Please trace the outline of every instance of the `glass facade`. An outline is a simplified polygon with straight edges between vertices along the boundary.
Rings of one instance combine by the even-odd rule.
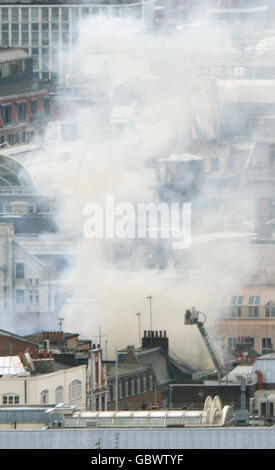
[[[0,6],[0,37],[2,46],[11,46],[24,47],[25,51],[32,55],[32,48],[38,48],[38,53],[34,62],[34,71],[42,79],[47,71],[50,79],[52,71],[64,75],[70,72],[71,67],[70,60],[62,64],[62,69],[57,70],[62,62],[61,60],[57,61],[52,52],[52,48],[56,46],[64,46],[68,49],[66,53],[75,47],[79,34],[79,21],[90,17],[94,17],[99,14],[109,17],[115,17],[130,13],[133,8],[140,8],[146,9],[146,2],[137,7],[131,7],[126,4],[124,6],[104,5],[96,6],[84,5],[80,7],[72,5],[52,6],[46,6],[46,2],[42,6],[19,6],[21,5]],[[154,0],[148,0],[148,8],[153,10],[153,4]],[[45,54],[43,50],[45,46],[49,48],[49,52]],[[49,58],[45,60],[45,55]]]

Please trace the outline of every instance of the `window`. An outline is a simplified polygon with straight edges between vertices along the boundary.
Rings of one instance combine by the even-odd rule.
[[[35,100],[31,100],[30,103],[30,108],[32,117],[35,117],[37,114],[37,101]]]
[[[266,416],[266,402],[262,402],[260,405],[260,415],[264,417]]]
[[[2,8],[2,22],[8,22],[9,20],[9,12],[8,8]]]
[[[48,116],[50,115],[50,103],[49,99],[45,98],[44,100],[43,98],[43,106],[45,114]]]
[[[130,377],[128,380],[128,396],[131,396],[132,394],[132,381]]]
[[[266,354],[272,351],[273,347],[271,340],[271,338],[262,338],[262,353],[265,354]]]
[[[42,31],[42,45],[44,46],[48,46],[49,44],[49,33],[44,31],[43,33]],[[42,50],[42,55],[43,53],[43,48]]]
[[[249,301],[249,308],[248,313],[249,317],[258,317],[259,315],[259,306],[258,306],[260,302],[260,296],[250,296]]]
[[[72,401],[78,400],[82,398],[82,382],[78,380],[74,380],[69,386],[68,390],[69,392],[69,399],[70,403]]]
[[[19,304],[24,304],[25,300],[25,291],[22,289],[16,289],[16,303]]]
[[[79,17],[79,8],[72,8],[71,13],[72,17],[72,21],[78,21]]]
[[[49,9],[45,7],[43,7],[42,10],[42,22],[48,22],[49,18]]]
[[[113,401],[114,399],[114,390],[113,385],[109,385],[109,401]]]
[[[126,381],[122,380],[121,385],[121,398],[125,398],[126,394],[125,382]]]
[[[12,8],[11,11],[11,16],[12,22],[16,22],[14,23],[18,22],[18,10],[20,9],[16,8]]]
[[[21,103],[17,103],[17,113],[18,121],[21,122],[26,120],[26,103],[24,102],[19,102]]]
[[[265,313],[266,317],[275,317],[275,304],[271,301],[267,302],[267,303],[265,307]]]
[[[16,263],[16,279],[24,279],[24,263]]]
[[[55,394],[55,402],[58,403],[63,403],[64,399],[64,394],[63,392],[64,390],[62,386],[58,386],[56,389]]]
[[[138,393],[137,379],[135,376],[134,381],[134,394],[137,395]]]
[[[39,18],[39,9],[34,7],[35,8],[31,8],[31,21],[34,22],[38,22]]]
[[[237,338],[235,337],[228,337],[227,340],[227,345],[228,349],[232,351],[235,350],[237,342]]]
[[[19,33],[17,32],[12,32],[12,46],[17,46],[19,41]]]
[[[68,22],[69,20],[69,9],[66,7],[65,7],[61,9],[61,14],[63,23],[64,22]]]
[[[39,304],[40,297],[39,296],[39,291],[34,289],[30,291],[29,298],[29,303],[32,304]]]
[[[29,9],[27,8],[21,8],[21,13],[22,21],[24,22],[28,22],[29,20]]]
[[[45,404],[49,403],[49,391],[47,390],[43,390],[40,394],[40,402],[41,404]]]
[[[53,7],[52,10],[52,21],[54,22],[58,22],[59,18],[59,8],[55,7]]]
[[[19,395],[11,394],[4,394],[2,398],[2,404],[5,405],[10,405],[19,404]]]
[[[6,106],[2,106],[1,111],[2,109],[2,117],[4,124],[8,124],[11,123],[11,105],[4,105]]]
[[[39,44],[39,33],[37,32],[32,32],[32,45],[38,46]]]
[[[21,33],[22,37],[22,45],[28,45],[29,41],[29,33],[27,32],[23,32]]]
[[[231,313],[233,317],[240,317],[241,315],[241,307],[243,300],[243,296],[233,296],[231,302],[232,307],[231,309]]]
[[[2,32],[1,39],[2,37],[2,46],[8,46],[9,44],[9,36],[8,32]]]

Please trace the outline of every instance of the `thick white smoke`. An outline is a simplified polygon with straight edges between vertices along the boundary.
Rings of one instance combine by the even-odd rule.
[[[242,218],[242,210],[247,207],[247,200],[239,201],[233,208],[215,209],[206,216],[194,214],[193,227],[193,239],[190,249],[178,254],[184,261],[185,271],[147,269],[146,264],[149,253],[143,250],[129,254],[124,270],[120,270],[113,264],[114,242],[110,240],[86,240],[83,235],[83,208],[89,201],[104,205],[106,193],[113,195],[116,202],[134,203],[157,200],[157,183],[155,171],[147,166],[149,161],[187,151],[190,139],[215,139],[216,98],[209,94],[209,81],[197,76],[197,69],[201,63],[212,63],[220,56],[227,58],[232,46],[226,29],[211,25],[198,28],[187,28],[168,35],[144,33],[131,20],[102,21],[96,24],[89,22],[83,24],[80,48],[82,52],[83,69],[95,68],[95,61],[105,56],[110,82],[105,98],[95,104],[85,108],[75,106],[72,120],[79,124],[75,141],[57,144],[49,140],[46,150],[30,162],[32,178],[36,184],[57,195],[59,203],[57,218],[59,229],[65,236],[73,237],[77,253],[63,277],[71,283],[73,294],[71,302],[65,304],[61,315],[65,318],[64,330],[78,331],[85,338],[95,338],[100,327],[108,343],[108,356],[112,356],[114,348],[138,343],[138,324],[136,312],[141,312],[141,329],[149,329],[149,306],[147,296],[152,294],[152,328],[158,330],[166,330],[170,340],[170,348],[183,358],[203,367],[209,365],[209,360],[196,328],[184,326],[184,310],[193,305],[206,313],[210,324],[214,322],[220,308],[230,297],[246,272],[254,272],[254,258],[249,246],[242,242],[240,234],[230,234],[231,221]],[[122,101],[129,103],[132,99],[137,105],[135,126],[109,127],[111,104],[118,86],[121,87]],[[94,88],[94,74],[86,75],[87,88]],[[209,189],[202,188],[198,198],[207,200]]]

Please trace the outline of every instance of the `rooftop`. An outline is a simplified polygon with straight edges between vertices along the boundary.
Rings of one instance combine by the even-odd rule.
[[[16,60],[29,59],[32,57],[29,55],[24,51],[20,48],[15,47],[9,48],[11,47],[0,47],[0,63],[4,63],[14,61]]]
[[[3,357],[0,357],[0,376],[15,376],[19,375],[24,374],[26,373],[25,369],[19,357],[20,356],[7,356]]]

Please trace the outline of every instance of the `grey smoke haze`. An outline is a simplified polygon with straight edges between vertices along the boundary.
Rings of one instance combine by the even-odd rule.
[[[236,219],[245,220],[248,208],[253,219],[253,207],[250,201],[243,198],[220,210],[215,209],[193,221],[193,236],[191,248],[176,255],[185,263],[187,270],[175,272],[171,262],[171,269],[162,272],[145,268],[148,254],[141,248],[133,270],[133,258],[129,253],[127,269],[119,270],[113,264],[113,240],[88,240],[83,238],[83,207],[88,202],[104,203],[106,194],[113,194],[117,202],[157,201],[157,184],[155,172],[147,166],[148,161],[173,154],[185,152],[191,135],[201,139],[215,138],[216,97],[210,99],[208,81],[195,75],[196,66],[203,62],[213,62],[218,57],[228,58],[232,46],[229,33],[225,27],[210,25],[199,29],[191,28],[168,35],[153,35],[143,32],[130,20],[102,21],[96,25],[86,22],[83,26],[81,46],[84,67],[89,54],[119,55],[121,60],[109,67],[113,87],[119,85],[132,91],[132,99],[138,99],[137,126],[115,130],[102,138],[102,128],[106,128],[106,112],[99,105],[85,110],[78,108],[73,119],[79,121],[80,136],[75,142],[49,143],[43,155],[31,162],[31,174],[35,183],[58,196],[59,204],[57,219],[60,231],[74,237],[77,254],[63,277],[73,285],[73,300],[64,306],[62,315],[65,319],[64,329],[75,331],[87,338],[97,335],[99,326],[108,341],[108,356],[112,358],[114,348],[138,343],[138,326],[136,312],[141,312],[141,329],[149,329],[149,308],[146,296],[153,295],[153,329],[167,330],[171,349],[194,365],[209,366],[210,362],[196,328],[184,326],[184,310],[193,305],[206,313],[210,327],[214,325],[221,306],[228,302],[244,275],[254,273],[256,261],[250,246],[244,242],[245,236],[236,229]],[[212,188],[203,186],[196,201],[207,199]],[[168,266],[172,255],[168,253]],[[133,59],[122,59],[126,55]]]

